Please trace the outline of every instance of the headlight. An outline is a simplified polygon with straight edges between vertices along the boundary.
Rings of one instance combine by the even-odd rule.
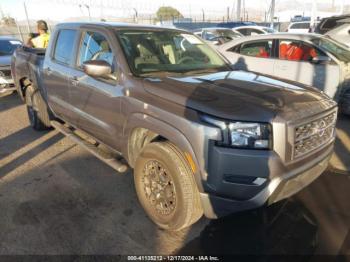
[[[220,128],[222,131],[223,141],[219,142],[224,146],[228,146],[241,148],[254,149],[269,149],[272,147],[271,142],[272,141],[271,136],[271,127],[269,124],[261,123],[239,122],[234,122],[224,121],[216,119],[203,115],[201,115],[202,120],[215,126]]]

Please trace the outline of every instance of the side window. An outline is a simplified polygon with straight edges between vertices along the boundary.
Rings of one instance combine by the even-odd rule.
[[[319,56],[326,56],[323,53],[310,45],[307,44],[300,41],[285,40],[281,40],[279,44],[279,59],[295,61],[311,61],[314,57]]]
[[[250,29],[250,35],[257,35],[262,34],[262,32],[258,30],[254,29]]]
[[[322,26],[322,29],[328,30],[333,28],[337,26],[337,19],[330,19],[326,20]]]
[[[247,29],[237,29],[237,31],[244,35],[247,35],[248,34]]]
[[[76,35],[77,31],[75,30],[67,29],[63,29],[58,32],[57,40],[56,41],[55,48],[53,56],[53,59],[57,61],[68,65],[71,63],[73,55],[73,50],[74,42]]]
[[[240,53],[240,46],[242,45],[237,45],[233,47],[232,47],[226,51],[237,53]]]
[[[248,56],[258,57],[265,58],[270,58],[272,54],[272,40],[266,40],[262,41],[259,41],[247,43],[242,44],[240,50],[240,54]]]
[[[106,82],[110,84],[115,84],[116,77],[114,76],[115,70],[115,58],[111,48],[106,38],[101,34],[97,32],[85,32],[82,37],[79,49],[77,64],[80,68],[85,61],[94,60],[101,60],[105,61],[111,65],[112,70],[111,74],[107,75],[98,79]]]
[[[115,63],[114,55],[108,42],[106,38],[102,34],[95,32],[85,32],[82,38],[78,58],[78,66],[80,67],[85,61],[92,60],[103,60],[110,64],[112,68],[112,71],[114,71]]]

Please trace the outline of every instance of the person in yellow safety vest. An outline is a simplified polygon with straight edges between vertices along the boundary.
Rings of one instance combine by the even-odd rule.
[[[47,24],[44,20],[41,20],[37,21],[37,28],[39,35],[33,38],[30,38],[28,41],[28,45],[34,48],[47,48],[49,41],[50,35],[48,32],[48,28]]]

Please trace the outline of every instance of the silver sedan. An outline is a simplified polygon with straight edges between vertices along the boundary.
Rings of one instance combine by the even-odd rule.
[[[346,46],[321,35],[311,34],[298,34],[283,33],[275,34],[259,35],[241,38],[233,40],[218,47],[219,52],[223,54],[231,63],[234,69],[256,72],[313,86],[323,91],[329,96],[339,102],[342,111],[347,114],[350,114],[350,50]]]

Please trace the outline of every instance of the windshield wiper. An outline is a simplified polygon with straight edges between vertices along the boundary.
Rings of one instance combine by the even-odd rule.
[[[138,75],[141,77],[149,77],[163,75],[163,74],[166,75],[175,75],[182,74],[182,73],[171,71],[151,71],[153,72],[142,73]]]
[[[198,74],[209,73],[214,73],[220,71],[220,68],[208,68],[204,69],[197,69],[186,71],[183,72],[184,75]]]

